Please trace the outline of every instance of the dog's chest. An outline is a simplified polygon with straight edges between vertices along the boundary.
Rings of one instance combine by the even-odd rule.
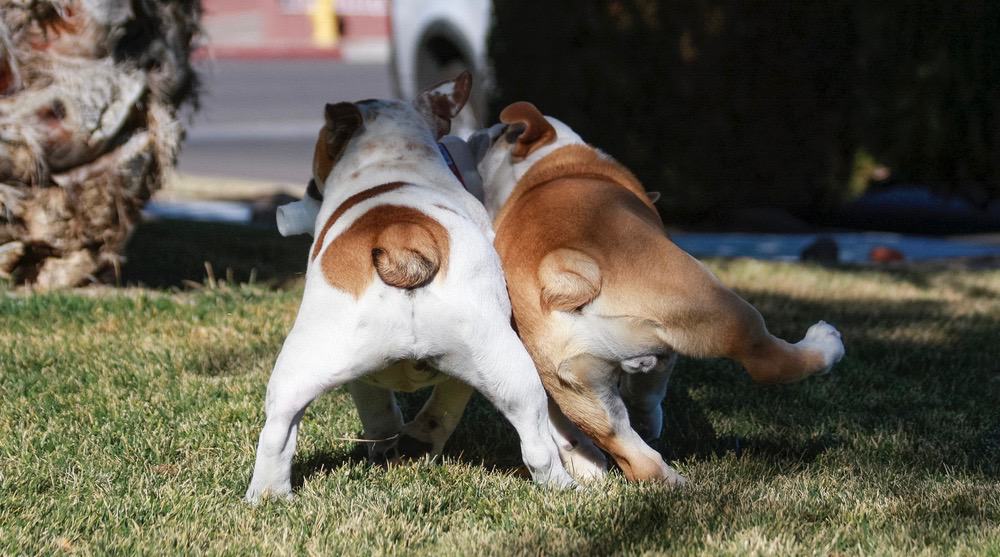
[[[395,363],[382,370],[363,377],[362,381],[372,385],[396,391],[412,392],[425,387],[435,385],[445,380],[447,376],[423,361],[413,360],[404,360]]]

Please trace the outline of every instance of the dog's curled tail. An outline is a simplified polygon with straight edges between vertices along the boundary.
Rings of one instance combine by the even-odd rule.
[[[541,286],[541,307],[548,311],[575,311],[594,300],[600,294],[602,279],[598,262],[582,251],[569,248],[560,248],[546,254],[539,265],[538,276]]]
[[[424,219],[388,224],[378,235],[371,251],[373,265],[378,275],[385,284],[398,288],[409,289],[419,288],[429,283],[442,268],[446,268],[449,239],[446,231],[437,221],[420,214]]]

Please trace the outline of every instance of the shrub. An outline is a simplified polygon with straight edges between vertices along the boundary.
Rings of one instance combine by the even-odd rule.
[[[989,194],[996,197],[1000,162],[996,92],[1000,73],[1000,39],[988,26],[1000,19],[1000,5],[981,1],[945,5],[930,1],[878,4],[855,1],[750,2],[731,0],[680,1],[624,0],[522,2],[499,0],[494,3],[495,25],[489,43],[498,88],[493,111],[514,100],[530,100],[546,113],[564,120],[590,141],[631,167],[650,189],[662,191],[661,207],[671,218],[698,219],[736,207],[773,205],[807,217],[823,212],[848,197],[852,173],[859,158],[871,158],[892,168],[894,176],[954,189],[970,183],[993,184]]]

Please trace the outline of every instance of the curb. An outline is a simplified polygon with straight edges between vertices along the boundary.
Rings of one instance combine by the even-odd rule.
[[[307,46],[250,46],[246,47],[238,46],[215,46],[198,48],[191,57],[196,61],[209,60],[325,60],[340,61],[344,59],[342,50],[336,47],[332,48],[323,48]]]

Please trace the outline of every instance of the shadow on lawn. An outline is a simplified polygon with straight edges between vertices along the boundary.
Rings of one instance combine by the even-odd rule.
[[[126,248],[121,280],[123,284],[139,284],[154,288],[182,287],[186,282],[203,283],[207,277],[206,262],[210,266],[216,278],[240,283],[252,280],[274,286],[283,286],[291,283],[304,275],[311,238],[305,235],[286,238],[280,236],[274,227],[173,220],[161,220],[142,223],[136,230]]]
[[[664,403],[665,427],[663,437],[652,444],[669,461],[701,461],[729,455],[762,465],[776,475],[792,473],[832,452],[838,461],[907,474],[934,475],[965,472],[1000,478],[1000,414],[995,404],[1000,397],[1000,354],[994,338],[1000,318],[988,315],[951,317],[947,301],[862,301],[843,303],[805,301],[780,295],[741,292],[763,312],[775,334],[794,341],[818,318],[835,323],[844,333],[848,354],[831,375],[812,378],[796,385],[774,386],[754,384],[736,364],[725,360],[681,359]],[[446,449],[446,454],[459,461],[512,471],[521,465],[515,431],[483,398],[476,396]],[[307,477],[318,470],[366,460],[363,447],[345,455],[319,454],[307,457],[298,470]],[[404,414],[411,417],[421,406],[426,394],[400,396]]]

